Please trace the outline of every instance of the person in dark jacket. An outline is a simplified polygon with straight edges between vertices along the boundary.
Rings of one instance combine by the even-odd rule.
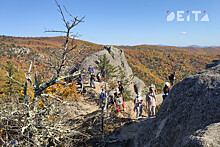
[[[175,80],[175,76],[176,72],[175,72],[169,76],[169,80],[172,86],[174,85]]]
[[[163,100],[168,96],[169,92],[171,89],[170,84],[167,82],[165,82],[164,87],[162,93]]]
[[[93,74],[91,74],[90,81],[90,87],[92,88],[93,85],[94,87],[93,86],[94,90],[96,88],[95,85],[94,80],[95,82],[95,75]]]
[[[123,109],[125,109],[124,104],[124,88],[121,82],[122,81],[118,81],[118,87],[121,97],[122,101],[122,105]]]

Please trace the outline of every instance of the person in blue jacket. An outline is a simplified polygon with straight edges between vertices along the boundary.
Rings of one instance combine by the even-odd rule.
[[[88,70],[90,74],[94,73],[94,70],[91,66],[90,64]]]

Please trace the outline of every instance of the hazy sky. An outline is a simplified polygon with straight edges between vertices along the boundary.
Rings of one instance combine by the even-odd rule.
[[[205,46],[216,45],[220,46],[220,0],[57,0],[61,5],[65,5],[72,15],[81,17],[86,15],[85,22],[77,26],[73,31],[81,34],[80,39],[100,44],[123,45],[154,44],[176,45],[180,46],[193,45],[198,45]],[[48,29],[61,30],[65,29],[54,0],[0,0],[0,35],[33,37],[48,36],[60,36],[60,33],[44,33],[45,28]],[[177,11],[184,11],[182,17],[185,21],[177,21]],[[168,22],[166,17],[173,11],[175,15],[175,20]],[[191,11],[202,11],[198,16],[199,21],[195,21],[195,15]],[[209,21],[200,21],[207,13]],[[186,21],[188,14],[190,17],[190,21]]]

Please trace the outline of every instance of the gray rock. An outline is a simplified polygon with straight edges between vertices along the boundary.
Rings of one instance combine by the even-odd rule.
[[[81,64],[79,66],[79,70],[85,70],[87,71],[90,64],[94,69],[96,75],[100,71],[97,64],[100,63],[99,57],[102,57],[105,53],[106,55],[106,57],[110,60],[110,64],[114,65],[115,66],[120,66],[125,72],[127,77],[130,77],[128,76],[133,75],[132,71],[127,62],[124,54],[123,50],[120,49],[120,50],[112,46],[105,46],[103,50],[96,53],[92,54],[85,58]]]
[[[220,145],[220,123],[215,123],[213,124],[212,124],[208,126],[204,129],[201,129],[197,131],[192,135],[189,136],[184,143],[185,143],[184,146],[206,146],[219,147]]]
[[[9,50],[13,51],[14,54],[29,54],[30,53],[30,49],[28,48],[23,47],[21,48],[12,48]]]
[[[220,64],[220,60],[215,60],[206,65],[206,69],[216,66],[219,64]]]
[[[219,64],[198,73],[187,78],[175,85],[172,89],[168,97],[164,101],[161,106],[157,114],[156,118],[151,118],[144,121],[138,123],[125,126],[120,128],[115,132],[115,136],[123,141],[123,145],[118,146],[140,146],[153,147],[157,146],[166,147],[198,146],[220,146],[220,130],[219,126],[220,118],[220,64]],[[110,147],[114,145],[109,144]]]
[[[137,77],[134,77],[133,80],[134,85],[136,88],[134,89],[138,89],[136,91],[137,94],[137,92],[141,93],[145,86],[146,86],[144,82]]]
[[[103,50],[96,53],[90,55],[83,60],[77,67],[77,69],[73,69],[73,72],[77,70],[82,71],[88,71],[89,65],[91,65],[94,69],[95,75],[99,72],[100,72],[98,65],[100,62],[99,57],[102,57],[105,53],[106,55],[106,57],[110,60],[110,64],[114,65],[115,67],[120,66],[123,71],[124,71],[126,79],[129,79],[130,81],[130,89],[134,90],[134,87],[133,82],[134,84],[133,77],[133,73],[131,69],[128,64],[123,51],[122,49],[118,49],[112,46],[105,46]],[[144,87],[144,82],[141,80],[137,78],[135,78],[135,81],[137,85],[141,88]],[[134,94],[132,90],[132,95]]]

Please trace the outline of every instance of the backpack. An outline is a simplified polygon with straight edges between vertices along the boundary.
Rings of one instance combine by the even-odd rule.
[[[123,92],[124,90],[124,88],[122,84],[120,86],[119,84],[119,88],[118,86],[120,92]]]
[[[102,98],[105,98],[105,93],[103,92],[101,92],[100,97],[100,98],[104,99]]]
[[[116,103],[117,105],[121,105],[122,104],[122,100],[121,97],[117,97],[119,98],[116,98]]]
[[[135,104],[137,97],[135,97],[134,102],[135,105],[136,103]]]

